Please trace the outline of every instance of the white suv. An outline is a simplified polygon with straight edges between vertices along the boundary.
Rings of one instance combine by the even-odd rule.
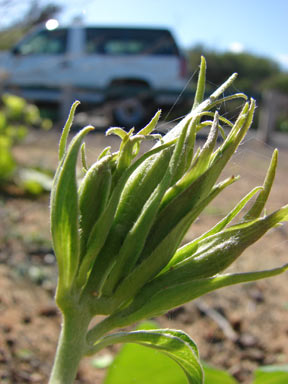
[[[85,103],[103,103],[109,101],[114,105],[113,110],[114,117],[119,125],[138,125],[144,118],[149,106],[155,105],[160,106],[173,104],[185,86],[186,80],[186,64],[170,32],[166,29],[99,27],[73,26],[51,30],[44,28],[35,30],[18,43],[11,51],[0,56],[0,70],[6,72],[5,88],[16,91],[23,96],[35,102],[43,101],[60,103],[63,97],[63,93],[71,95],[71,100],[77,98]]]

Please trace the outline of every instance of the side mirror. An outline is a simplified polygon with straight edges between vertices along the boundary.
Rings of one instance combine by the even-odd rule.
[[[18,46],[14,46],[11,50],[11,53],[14,55],[19,55],[20,54],[20,50]]]

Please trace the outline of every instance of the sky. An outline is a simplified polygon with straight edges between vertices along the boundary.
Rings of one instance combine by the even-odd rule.
[[[227,0],[220,0],[216,1],[210,0],[140,0],[50,0],[50,1],[62,6],[63,10],[59,17],[61,23],[69,24],[76,17],[81,17],[85,24],[114,25],[153,26],[167,27],[172,30],[180,46],[187,48],[200,43],[212,49],[222,51],[231,50],[235,52],[247,51],[259,55],[270,57],[278,61],[288,70],[288,0],[243,0],[239,1]],[[42,4],[48,3],[49,0],[40,0]]]

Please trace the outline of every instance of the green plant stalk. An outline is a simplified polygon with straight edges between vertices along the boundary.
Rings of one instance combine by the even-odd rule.
[[[80,361],[87,349],[86,337],[89,323],[91,318],[77,308],[77,310],[67,311],[63,316],[63,321],[55,358],[49,384],[71,384],[75,379]]]

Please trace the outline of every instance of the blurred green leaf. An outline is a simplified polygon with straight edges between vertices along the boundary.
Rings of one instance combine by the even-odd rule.
[[[0,132],[2,133],[4,131],[6,124],[6,118],[5,114],[1,111],[0,112]]]
[[[11,152],[11,141],[9,137],[0,135],[0,184],[2,180],[3,181],[6,181],[13,173],[15,169],[16,165]]]
[[[5,94],[1,96],[0,105],[0,183],[5,184],[15,184],[22,189],[30,194],[37,195],[45,191],[50,191],[52,182],[50,178],[41,172],[37,172],[29,169],[25,170],[16,163],[12,151],[14,145],[24,140],[27,135],[30,126],[37,127],[41,127],[48,130],[51,126],[50,120],[45,119],[41,119],[40,112],[36,105],[28,104],[23,98],[9,94]]]
[[[28,124],[37,124],[37,123],[40,119],[40,114],[39,110],[37,106],[32,104],[28,104],[30,105],[27,105],[25,113],[25,122]]]
[[[160,352],[140,345],[130,344],[125,344],[114,360],[108,371],[104,384],[130,384],[134,383],[141,384],[182,384],[186,382],[185,375],[181,368],[167,356]],[[140,329],[157,329],[157,324],[150,322],[145,322],[140,327]]]
[[[258,368],[254,373],[254,380],[252,384],[287,384],[288,382],[288,365],[275,365],[273,366],[266,366]]]
[[[44,192],[48,192],[51,190],[53,181],[52,177],[45,173],[39,170],[37,170],[30,168],[24,168],[19,170],[18,174],[19,180],[19,185],[27,192],[34,195],[38,195]]]
[[[185,375],[177,365],[166,356],[157,351],[151,350],[142,346],[127,344],[123,348],[112,364],[108,372],[108,375],[103,384],[148,384],[146,383],[155,384],[181,384],[185,383]]]
[[[17,119],[21,119],[21,116],[24,112],[24,108],[25,108],[27,104],[25,100],[21,97],[10,94],[4,94],[2,97],[3,102],[6,109],[7,116],[12,119],[17,120]]]
[[[204,373],[205,375],[205,379],[204,383],[207,384],[238,384],[238,381],[237,381],[228,373],[223,370],[218,369],[211,366],[207,364],[203,364]]]
[[[185,383],[185,375],[178,365],[161,353],[139,345],[126,344],[121,350],[108,370],[104,384],[128,384],[132,383],[143,384],[160,384],[164,383],[171,384],[181,384]],[[206,364],[203,364],[205,378],[204,383],[207,384],[239,384],[229,373]],[[157,324],[150,322],[146,322],[141,325],[140,329],[156,329]]]

